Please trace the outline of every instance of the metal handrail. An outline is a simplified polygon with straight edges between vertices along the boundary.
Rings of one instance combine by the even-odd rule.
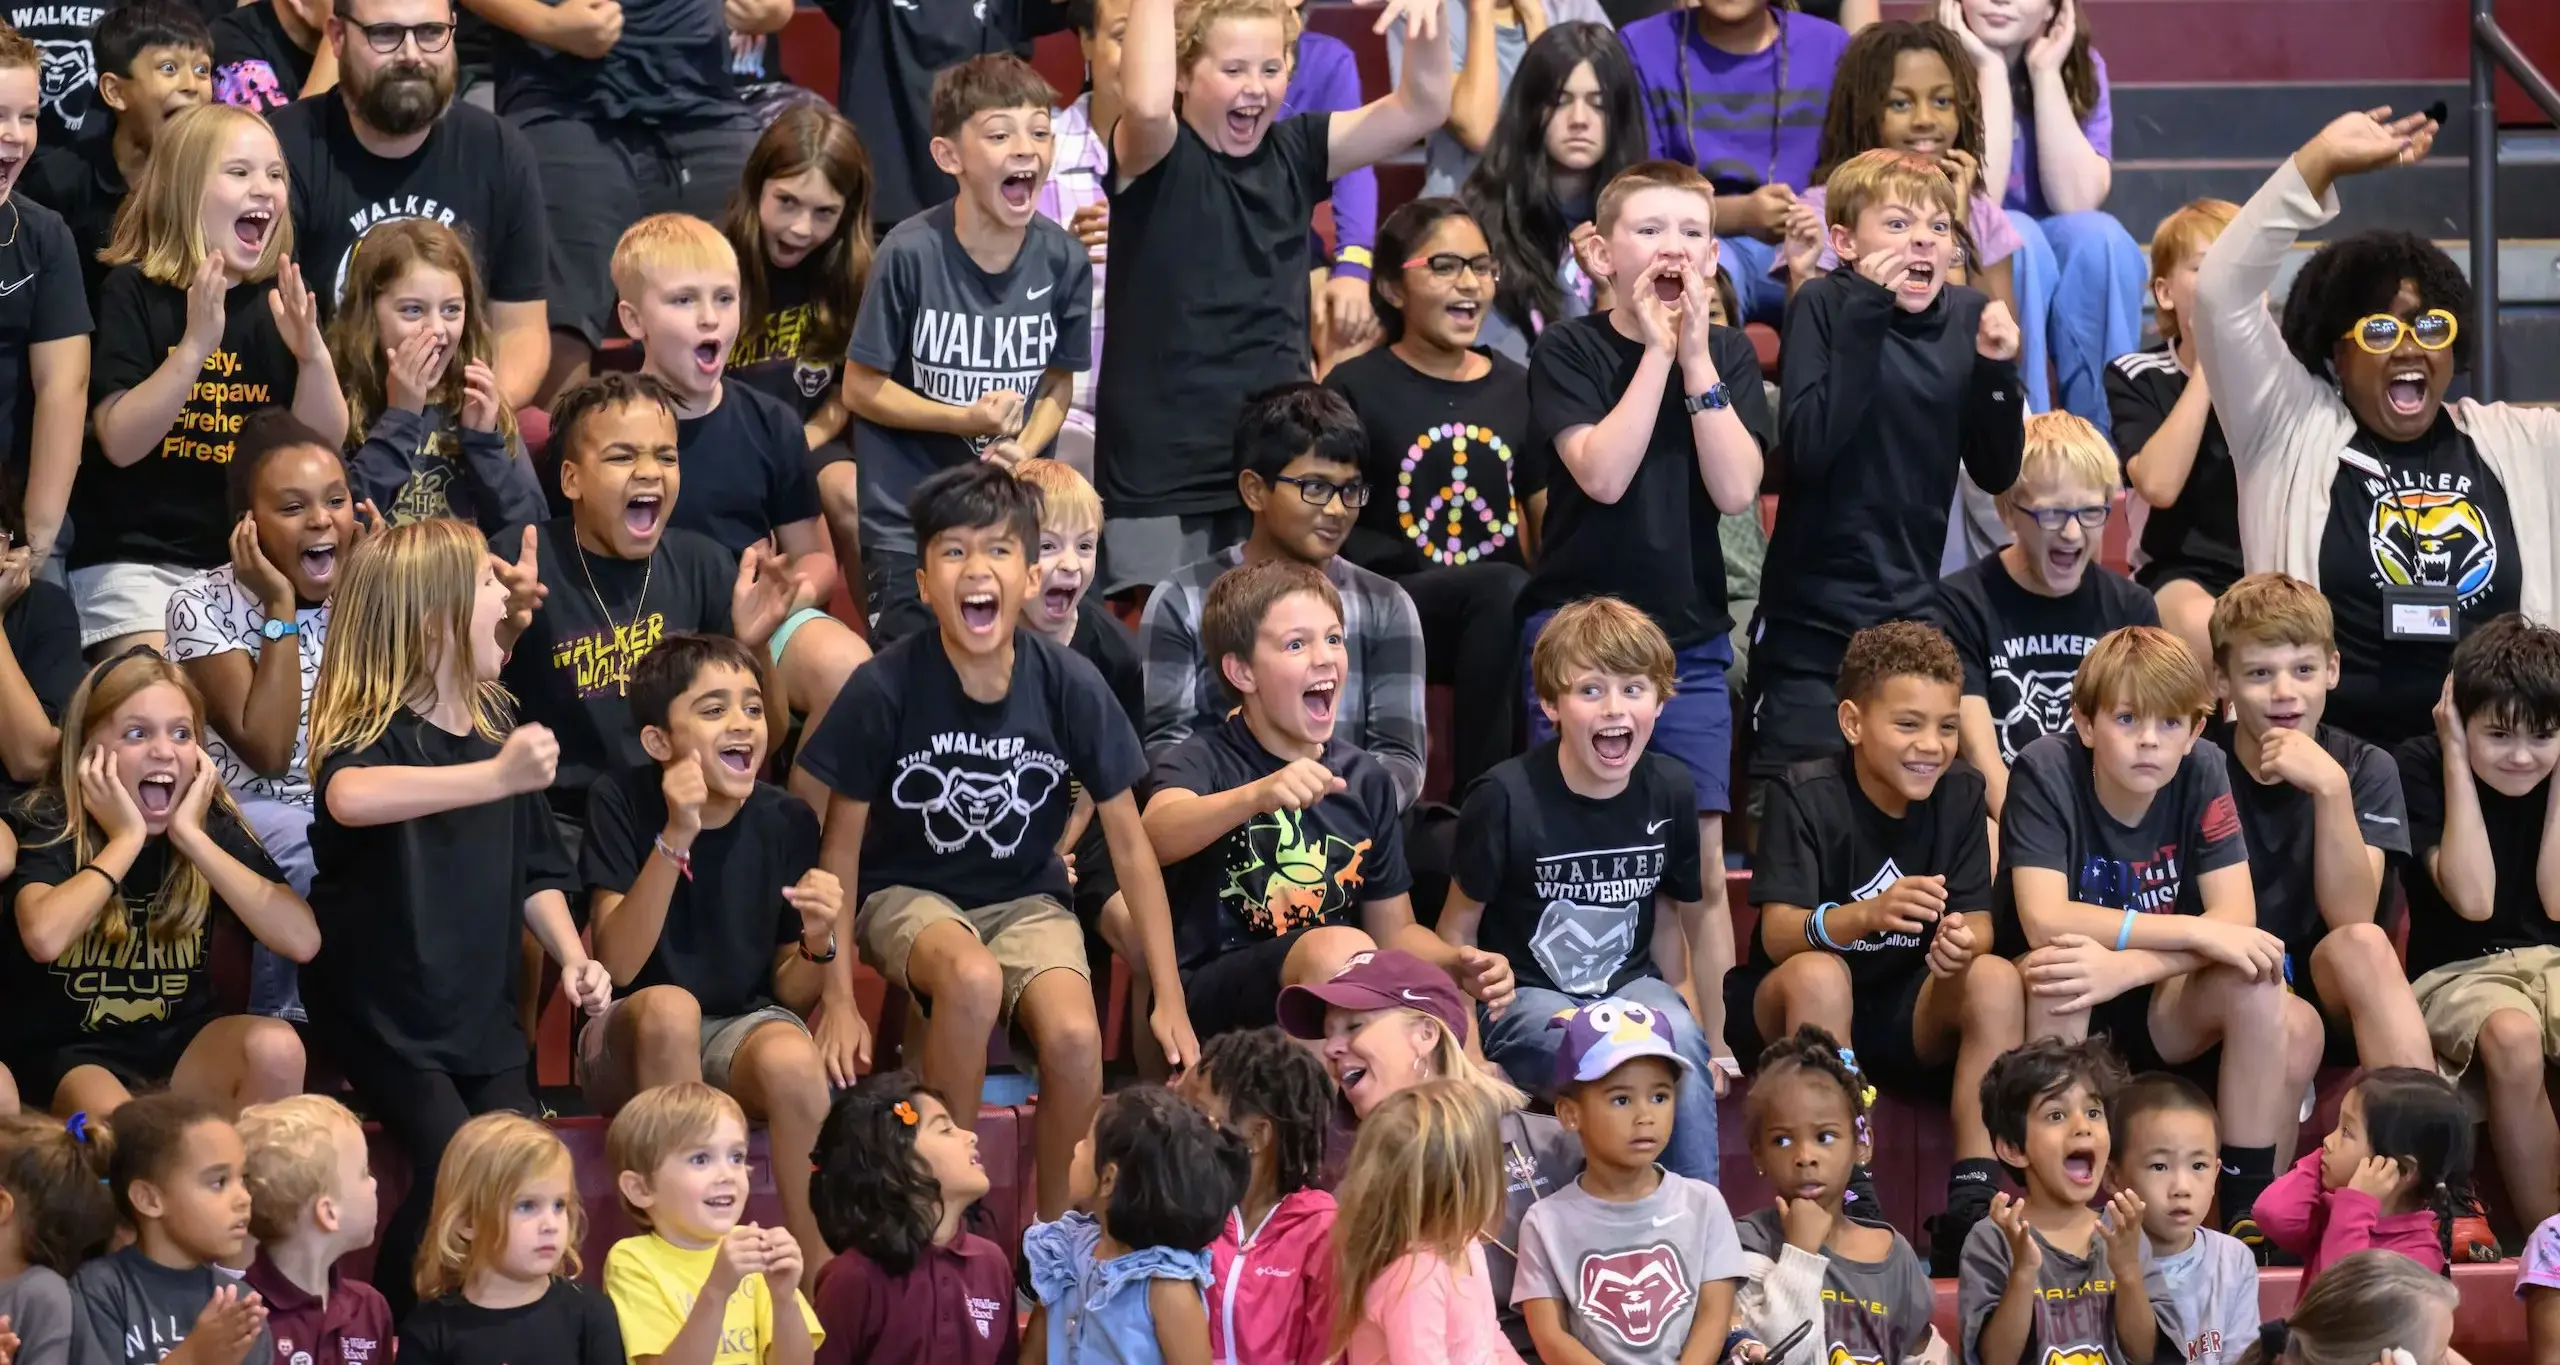
[[[2471,86],[2472,142],[2469,163],[2471,186],[2471,272],[2475,298],[2473,393],[2482,401],[2495,401],[2499,385],[2498,352],[2499,265],[2497,219],[2497,161],[2499,145],[2495,76],[2502,68],[2556,125],[2560,125],[2560,93],[2494,20],[2495,0],[2471,0]]]

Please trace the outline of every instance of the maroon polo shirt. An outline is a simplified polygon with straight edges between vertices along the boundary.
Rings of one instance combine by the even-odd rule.
[[[245,1276],[268,1309],[268,1323],[275,1345],[275,1365],[390,1365],[396,1339],[386,1300],[371,1284],[347,1277],[342,1264],[332,1269],[326,1302],[309,1294],[286,1277],[262,1249]]]
[[[950,1247],[928,1247],[905,1275],[891,1276],[857,1250],[847,1249],[820,1270],[812,1298],[826,1337],[815,1358],[818,1365],[1013,1365],[1017,1351],[1014,1274],[1006,1254],[990,1239],[963,1231]]]

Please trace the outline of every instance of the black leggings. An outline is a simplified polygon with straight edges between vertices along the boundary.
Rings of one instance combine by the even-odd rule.
[[[330,1030],[330,1043],[362,1107],[409,1159],[412,1180],[401,1203],[381,1227],[372,1281],[388,1302],[395,1321],[403,1319],[415,1301],[413,1267],[432,1207],[441,1158],[449,1141],[466,1122],[480,1114],[507,1110],[538,1118],[539,1111],[522,1066],[489,1075],[467,1076],[419,1068],[382,1045],[360,1026],[344,1024]]]
[[[1525,569],[1498,561],[1427,569],[1396,578],[1413,601],[1422,624],[1429,681],[1453,685],[1450,802],[1460,801],[1468,783],[1515,752],[1519,624],[1515,616],[1517,600],[1529,580]]]

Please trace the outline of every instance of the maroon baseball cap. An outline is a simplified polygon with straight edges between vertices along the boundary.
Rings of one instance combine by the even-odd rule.
[[[1320,985],[1294,985],[1283,990],[1276,1005],[1279,1024],[1291,1035],[1306,1040],[1321,1040],[1325,1035],[1325,1011],[1330,1007],[1359,1012],[1399,1006],[1434,1016],[1457,1037],[1464,1039],[1468,1026],[1468,1002],[1445,972],[1406,952],[1380,950],[1355,955],[1347,967]]]

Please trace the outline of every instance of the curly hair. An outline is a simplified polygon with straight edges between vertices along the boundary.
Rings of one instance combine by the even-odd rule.
[[[839,1254],[857,1250],[890,1276],[905,1274],[931,1244],[943,1211],[941,1187],[915,1152],[916,1126],[895,1111],[923,1095],[942,1100],[911,1071],[870,1076],[837,1097],[821,1127],[815,1146],[809,1196],[813,1217],[830,1249]]]
[[[2474,293],[2466,276],[2446,253],[2417,234],[2393,230],[2370,230],[2335,240],[2317,250],[2301,269],[2287,293],[2282,311],[2281,336],[2298,362],[2313,375],[2330,376],[2335,347],[2362,317],[2391,311],[2403,280],[2414,282],[2420,309],[2444,308],[2467,325],[2473,313]],[[2456,371],[2469,369],[2473,337],[2458,327],[2451,354]]]
[[[1957,127],[1951,145],[1981,162],[1985,155],[1980,93],[1973,63],[1953,31],[1933,21],[1888,20],[1868,26],[1855,36],[1839,58],[1819,142],[1812,183],[1826,183],[1832,170],[1858,153],[1881,146],[1883,120],[1899,57],[1906,52],[1935,53],[1944,63],[1954,84]]]
[[[1201,1083],[1225,1102],[1231,1128],[1256,1117],[1271,1124],[1276,1194],[1283,1196],[1318,1185],[1326,1131],[1335,1105],[1334,1087],[1321,1061],[1276,1026],[1219,1035],[1204,1045],[1199,1064]]]
[[[1160,1086],[1136,1086],[1105,1098],[1097,1114],[1091,1140],[1093,1170],[1114,1172],[1111,1193],[1095,1211],[1107,1235],[1134,1249],[1168,1247],[1187,1252],[1201,1251],[1216,1239],[1230,1211],[1240,1202],[1250,1180],[1251,1156],[1241,1137],[1213,1126],[1205,1115]]]
[[[1563,318],[1564,296],[1559,276],[1577,220],[1556,197],[1546,143],[1547,123],[1575,69],[1588,62],[1600,88],[1606,127],[1605,147],[1587,182],[1593,192],[1648,155],[1639,81],[1616,33],[1603,23],[1556,23],[1528,47],[1502,100],[1501,110],[1480,162],[1459,192],[1486,236],[1502,272],[1495,303],[1502,315],[1524,334],[1534,333],[1536,319],[1550,324]]]
[[[2038,1039],[2001,1055],[1986,1072],[1980,1087],[1981,1110],[1991,1137],[2023,1150],[2030,1116],[2038,1100],[2064,1092],[2075,1083],[2085,1083],[2111,1112],[2116,1095],[2127,1082],[2126,1072],[2104,1036],[2093,1036],[2072,1044],[2052,1038]]]
[[[1934,626],[1916,621],[1894,621],[1860,630],[1849,641],[1837,674],[1836,693],[1841,699],[1864,702],[1893,677],[1914,676],[1936,682],[1963,685],[1963,665],[1950,640]]]
[[[1845,1098],[1853,1121],[1865,1117],[1868,1110],[1867,1088],[1863,1079],[1843,1056],[1840,1043],[1832,1034],[1816,1025],[1801,1025],[1792,1035],[1769,1044],[1758,1059],[1748,1100],[1748,1116],[1754,1123],[1761,1117],[1777,1079],[1798,1074],[1819,1077],[1837,1085]]]

